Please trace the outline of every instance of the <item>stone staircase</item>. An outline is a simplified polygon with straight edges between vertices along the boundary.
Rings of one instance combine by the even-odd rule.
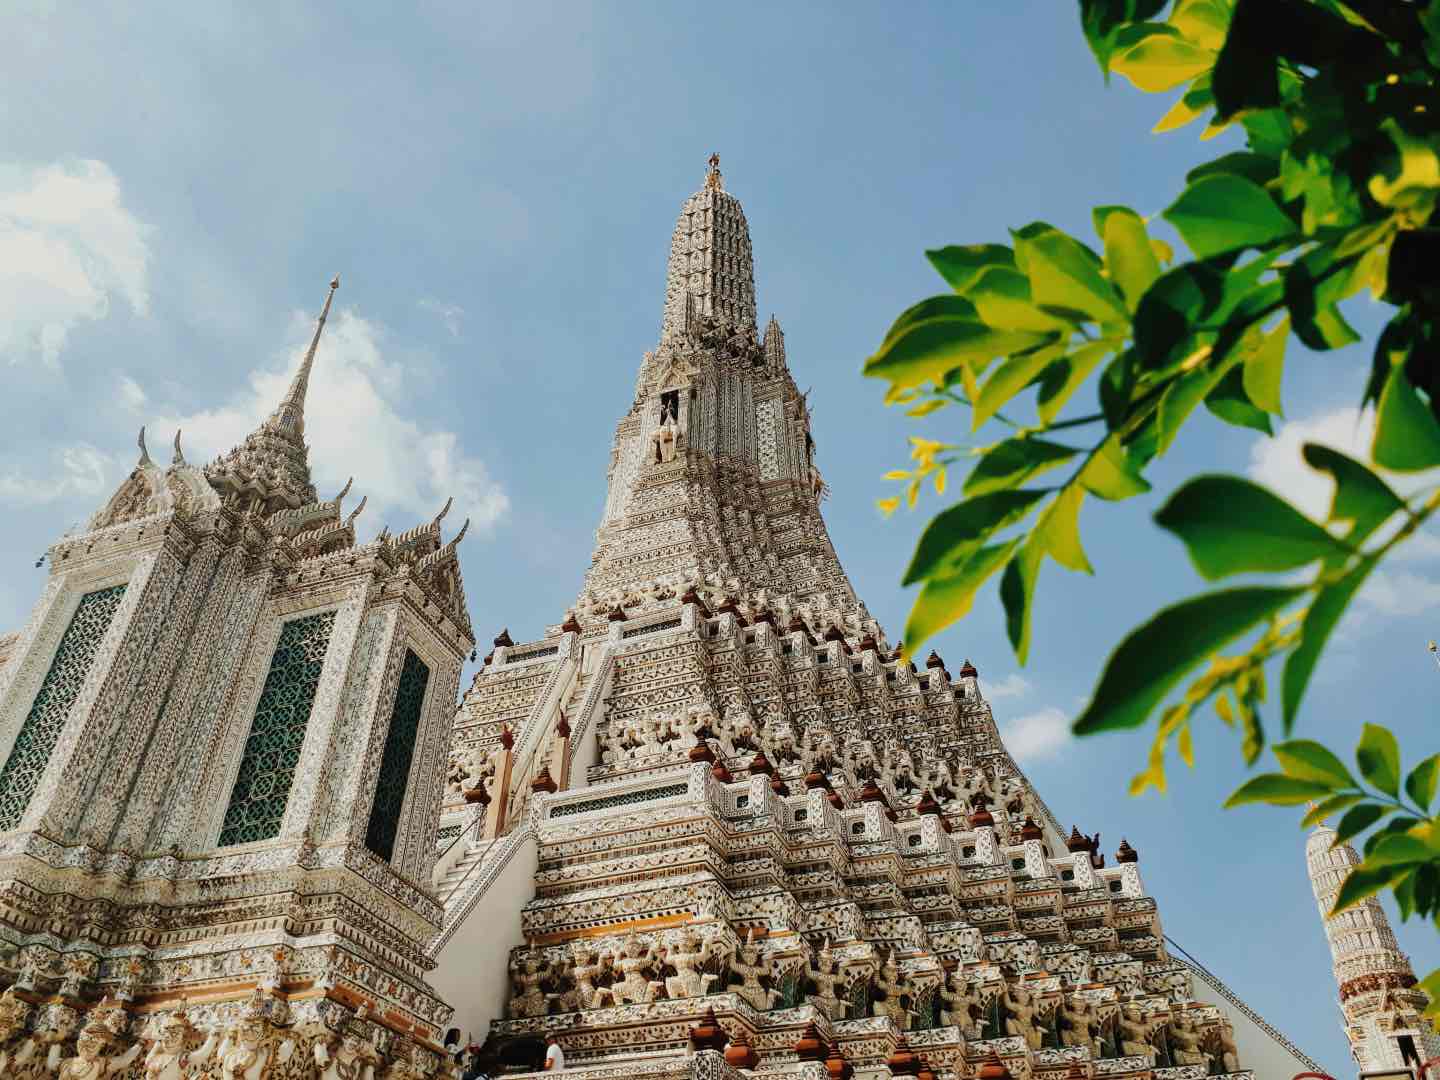
[[[485,839],[463,839],[458,842],[466,845],[464,852],[436,884],[436,894],[442,905],[448,905],[469,875],[484,859],[485,855],[493,846],[496,841]]]

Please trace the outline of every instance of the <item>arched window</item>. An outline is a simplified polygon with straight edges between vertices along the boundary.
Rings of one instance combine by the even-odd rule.
[[[399,681],[384,749],[366,834],[366,846],[379,857],[388,861],[392,858],[414,753],[415,744],[430,672],[428,668],[413,651],[407,650]]]
[[[270,839],[279,834],[303,744],[335,618],[334,610],[289,621],[283,626],[255,712],[218,842],[219,847]]]
[[[62,637],[43,681],[18,734],[0,776],[0,832],[15,828],[22,820],[104,637],[127,587],[122,584],[84,594]]]

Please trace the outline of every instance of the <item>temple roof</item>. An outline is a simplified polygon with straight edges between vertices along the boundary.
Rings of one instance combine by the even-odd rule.
[[[685,201],[673,233],[668,267],[662,341],[684,330],[689,316],[713,315],[739,327],[756,330],[756,314],[752,250],[746,219],[739,200],[724,190],[717,155],[712,155],[704,186]]]
[[[309,381],[320,339],[339,282],[338,275],[331,282],[308,349],[284,397],[267,419],[238,446],[233,448],[206,467],[205,474],[215,488],[223,494],[235,494],[259,503],[267,513],[283,509],[307,506],[318,501],[308,466],[308,450],[304,440],[304,407]]]

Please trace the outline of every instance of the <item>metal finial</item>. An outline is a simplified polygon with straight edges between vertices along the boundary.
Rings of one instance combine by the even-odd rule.
[[[711,154],[708,160],[708,170],[706,180],[706,187],[710,190],[723,190],[723,179],[719,168],[720,162],[720,155],[716,152]]]

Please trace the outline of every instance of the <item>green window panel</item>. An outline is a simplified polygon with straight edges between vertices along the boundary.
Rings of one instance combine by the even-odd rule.
[[[60,642],[50,667],[17,736],[0,776],[0,832],[15,828],[22,820],[104,637],[127,587],[122,584],[84,594]]]
[[[430,671],[413,651],[407,650],[392,712],[366,835],[366,846],[382,859],[388,860],[392,857],[413,758],[417,734]]]
[[[334,611],[299,618],[284,624],[254,716],[218,842],[220,847],[271,839],[279,834],[316,694],[335,617]]]

